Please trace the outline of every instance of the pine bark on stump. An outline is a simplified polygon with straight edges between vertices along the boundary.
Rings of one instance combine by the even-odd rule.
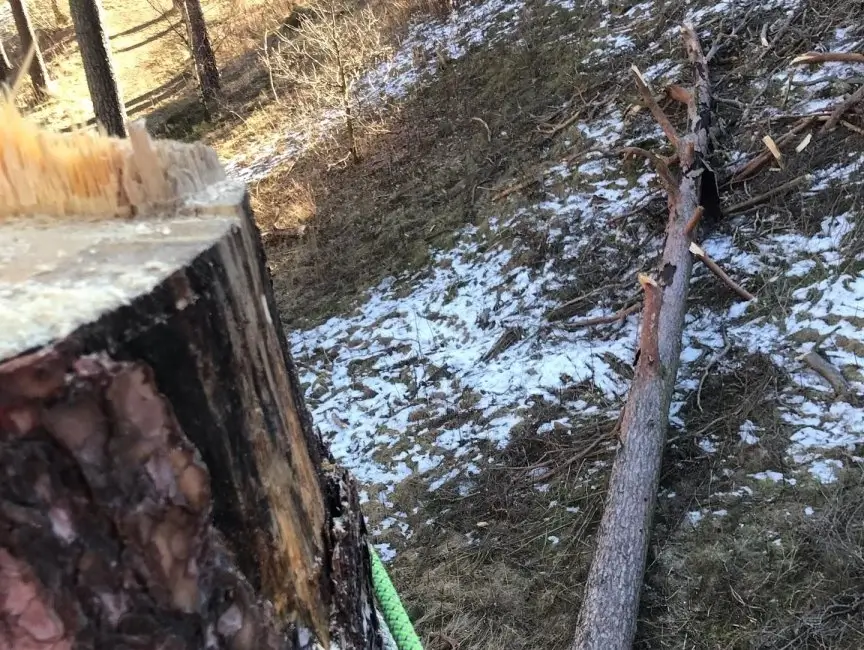
[[[44,100],[48,94],[49,77],[42,53],[37,41],[25,0],[9,0],[13,18],[19,38],[20,45],[19,50],[22,59],[33,47],[34,53],[28,70],[37,99]]]
[[[5,84],[10,84],[12,80],[12,67],[1,39],[0,41],[0,85]]]
[[[675,181],[662,158],[643,150],[630,150],[652,159],[668,194],[669,213],[664,251],[657,278],[640,277],[645,296],[636,371],[620,423],[620,444],[612,469],[607,496],[572,650],[629,650],[633,643],[668,422],[668,413],[677,373],[692,264],[690,246],[694,229],[703,212],[718,210],[714,175],[705,162],[710,154],[711,100],[707,63],[693,26],[684,25],[683,42],[694,71],[694,89],[681,95],[688,105],[689,132],[679,138],[637,70],[636,76],[641,95],[676,150],[682,174]]]
[[[224,648],[234,650],[304,649],[330,645],[345,650],[379,650],[381,642],[372,593],[370,560],[356,489],[346,472],[335,467],[315,435],[280,324],[258,234],[243,186],[226,180],[214,154],[207,149],[207,171],[156,168],[171,188],[192,184],[197,191],[157,203],[132,203],[148,213],[127,218],[56,219],[27,215],[0,220],[0,434],[0,595],[0,647],[64,650],[68,648]],[[138,178],[150,193],[153,162],[178,161],[191,145],[169,143],[176,149],[147,150],[123,170],[123,179]],[[130,146],[142,132],[130,126]]]
[[[125,137],[127,120],[124,103],[118,85],[112,61],[108,36],[105,31],[101,0],[69,0],[70,10],[85,72],[88,87],[96,119],[110,135]]]
[[[209,107],[215,100],[219,93],[221,85],[219,72],[200,2],[200,0],[183,0],[185,8],[184,17],[187,22],[190,44],[204,104]]]

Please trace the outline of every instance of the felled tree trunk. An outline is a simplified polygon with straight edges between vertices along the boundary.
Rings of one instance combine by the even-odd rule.
[[[260,243],[244,188],[227,180],[210,150],[188,145],[152,143],[137,124],[127,140],[109,141],[123,167],[103,202],[94,200],[92,218],[29,216],[13,204],[0,213],[0,395],[0,595],[0,648],[212,648],[249,649],[334,647],[361,650],[381,648],[371,586],[370,560],[355,487],[346,472],[335,467],[314,433],[278,317]],[[123,218],[104,210],[117,196],[134,216]],[[83,159],[75,175],[87,176],[93,160]],[[49,159],[38,173],[60,177]],[[12,179],[20,187],[29,169]]]
[[[669,215],[663,259],[656,279],[645,276],[639,278],[645,292],[638,361],[620,426],[620,446],[612,469],[606,502],[572,650],[629,650],[633,642],[668,421],[668,412],[677,374],[692,262],[690,247],[694,229],[704,209],[714,210],[715,205],[699,205],[709,196],[717,196],[702,188],[715,180],[705,161],[710,152],[708,131],[711,123],[710,96],[707,64],[694,29],[686,25],[683,31],[685,47],[694,70],[695,83],[692,92],[676,87],[669,94],[688,104],[689,133],[679,138],[637,70],[637,81],[644,99],[676,150],[682,172],[678,182],[673,179],[663,160],[645,151],[631,150],[653,159],[668,193]]]

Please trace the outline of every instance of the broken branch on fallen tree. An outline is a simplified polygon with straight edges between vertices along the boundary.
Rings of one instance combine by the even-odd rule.
[[[638,68],[634,64],[631,68],[636,82],[637,88],[646,105],[672,145],[677,148],[679,142],[679,138],[675,129],[671,122],[654,98],[653,94],[644,77]]]
[[[707,254],[702,248],[695,243],[690,243],[690,252],[694,254],[718,278],[738,295],[746,301],[755,300],[755,297],[737,283],[711,258]]]
[[[637,312],[640,307],[639,302],[628,307],[623,308],[608,316],[601,316],[584,319],[573,323],[569,323],[562,326],[566,330],[570,331],[598,325],[609,324],[624,320],[630,315]]]
[[[714,183],[713,174],[705,162],[710,155],[711,99],[707,63],[693,26],[684,25],[683,40],[695,77],[693,99],[688,111],[688,133],[679,138],[669,123],[664,129],[676,146],[681,171],[675,192],[669,195],[669,214],[664,251],[657,279],[641,278],[645,296],[641,339],[635,374],[622,416],[620,446],[614,462],[605,505],[572,650],[630,650],[633,642],[667,427],[669,408],[680,358],[684,320],[693,259],[689,251],[691,238],[687,229],[703,200],[702,183]],[[648,84],[637,74],[637,85],[644,96]]]
[[[696,209],[692,217],[687,223],[685,227],[685,234],[691,238],[699,225],[704,215],[704,207],[700,205]]]

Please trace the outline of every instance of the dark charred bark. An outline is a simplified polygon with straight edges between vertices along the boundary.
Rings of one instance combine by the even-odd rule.
[[[13,17],[19,37],[21,58],[25,57],[32,47],[35,52],[29,67],[29,73],[37,99],[42,100],[47,98],[49,77],[43,57],[36,38],[25,0],[9,0]]]
[[[202,97],[206,105],[210,106],[217,97],[221,87],[220,75],[210,40],[202,10],[200,0],[185,0],[185,19],[188,23],[188,31],[192,53],[200,86]]]
[[[705,181],[706,161],[710,151],[708,133],[711,121],[710,92],[707,65],[696,34],[691,27],[684,27],[684,44],[694,70],[695,86],[689,101],[689,133],[679,139],[655,102],[651,108],[676,148],[682,173],[677,186],[668,187],[669,214],[664,252],[657,279],[641,278],[645,296],[641,337],[636,370],[621,422],[620,445],[611,474],[608,493],[572,650],[630,650],[633,642],[668,421],[668,412],[678,367],[692,262],[690,247],[694,216],[704,213],[702,185]],[[642,94],[650,104],[653,100],[650,91]]]
[[[258,234],[245,197],[239,205],[194,208],[204,217],[176,216],[142,225],[142,234],[88,236],[87,260],[111,269],[186,259],[127,304],[108,310],[59,339],[0,362],[0,591],[19,594],[0,603],[0,647],[67,648],[124,647],[310,649],[315,639],[348,650],[380,649],[365,531],[354,486],[347,473],[335,467],[314,432],[277,314]],[[39,283],[67,280],[84,271],[74,254]],[[21,259],[0,265],[0,283],[22,263]],[[75,226],[111,233],[112,223]],[[45,237],[16,225],[15,237]]]
[[[103,14],[100,0],[69,0],[71,16],[74,26],[96,119],[110,135],[125,137],[127,120],[124,103],[118,85],[112,62],[109,41],[104,28]]]

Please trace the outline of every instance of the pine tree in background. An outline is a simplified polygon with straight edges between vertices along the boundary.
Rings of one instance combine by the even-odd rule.
[[[1,40],[0,43],[0,84],[9,84],[11,80],[12,67],[4,48]]]
[[[9,0],[13,17],[19,37],[21,58],[26,56],[32,46],[34,50],[34,55],[30,64],[29,72],[37,99],[42,100],[47,99],[49,78],[41,51],[38,45],[28,11],[24,0]]]
[[[219,93],[221,85],[220,76],[206,26],[200,0],[185,0],[184,18],[187,22],[191,50],[194,61],[202,95],[205,105],[210,105],[216,98]]]
[[[83,62],[88,86],[96,118],[109,134],[120,137],[126,137],[126,113],[115,75],[107,35],[105,31],[100,0],[69,0],[70,11]]]

